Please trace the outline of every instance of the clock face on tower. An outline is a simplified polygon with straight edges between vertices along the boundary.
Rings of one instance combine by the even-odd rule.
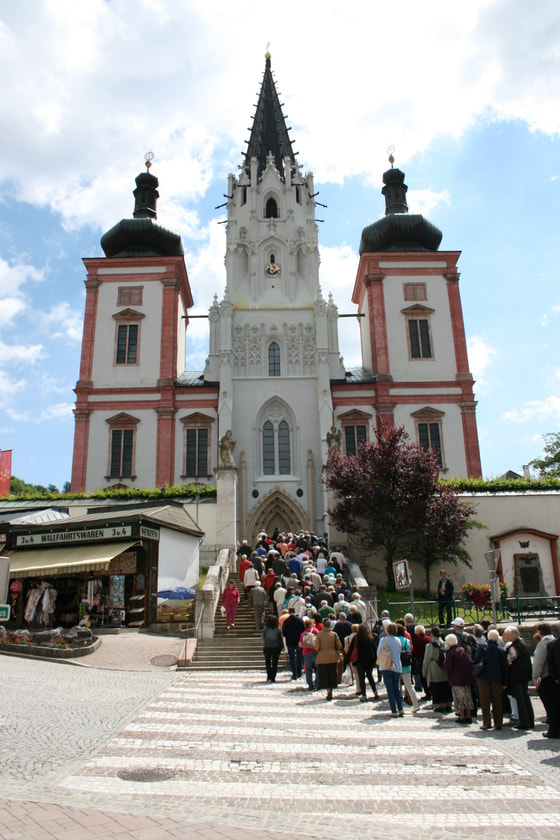
[[[281,270],[280,264],[272,262],[265,266],[265,275],[273,277],[279,277]]]

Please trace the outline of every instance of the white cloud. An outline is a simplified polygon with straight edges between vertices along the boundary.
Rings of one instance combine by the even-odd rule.
[[[25,308],[25,304],[23,300],[13,297],[7,297],[3,298],[0,298],[0,326],[6,326]]]
[[[45,270],[37,268],[23,261],[26,257],[20,256],[10,262],[0,257],[0,300],[3,306],[3,301],[7,298],[20,298],[23,294],[23,287],[28,281],[41,282],[45,276]]]
[[[429,189],[419,190],[410,189],[407,193],[407,202],[410,213],[429,215],[432,210],[441,203],[450,204],[450,197],[448,189],[439,192],[435,192]]]
[[[540,421],[546,421],[557,426],[560,422],[560,395],[551,395],[542,400],[536,400],[528,402],[516,409],[509,411],[502,415],[503,420],[515,422]]]
[[[80,342],[82,338],[82,314],[80,311],[72,310],[67,302],[63,301],[53,306],[48,312],[38,312],[37,324],[40,325],[41,331],[48,331],[50,340],[65,336],[75,342]]]
[[[39,421],[43,421],[52,419],[61,420],[73,420],[73,416],[72,411],[74,407],[72,403],[56,403],[58,404],[53,404],[43,409],[40,414]]]
[[[34,364],[39,359],[43,357],[44,350],[42,344],[28,345],[9,345],[0,340],[0,354],[1,364],[5,365],[7,362],[14,363]]]
[[[213,177],[221,177],[239,164],[264,61],[258,49],[241,48],[233,35],[242,19],[244,44],[265,44],[273,31],[272,58],[298,150],[311,155],[318,180],[340,182],[349,175],[378,176],[383,169],[387,144],[396,145],[398,166],[441,134],[458,136],[478,119],[520,119],[547,133],[560,133],[560,72],[556,58],[560,27],[555,0],[542,0],[538,15],[520,0],[432,0],[427,4],[401,0],[393,4],[359,4],[359,22],[334,0],[310,0],[298,8],[298,30],[313,33],[313,43],[293,60],[293,27],[278,28],[277,7],[260,4],[258,16],[251,0],[233,4],[220,0],[207,4],[182,0],[137,1],[132,15],[129,0],[30,0],[4,8],[0,37],[0,69],[10,85],[0,106],[3,134],[0,180],[11,180],[19,198],[59,210],[67,228],[88,224],[109,226],[131,211],[131,178],[141,167],[145,150],[153,149],[167,218],[185,216],[177,226],[194,237],[198,219],[187,204],[206,191]],[[399,31],[399,60],[395,61],[393,38],[379,37],[371,50],[371,32],[393,32],[395,19],[408,21]],[[446,194],[418,194],[418,206],[427,208],[447,198]]]
[[[497,349],[490,344],[481,335],[474,335],[467,340],[467,345],[470,370],[477,384],[477,391],[483,391],[488,385],[486,374],[488,369],[496,357],[497,353]]]

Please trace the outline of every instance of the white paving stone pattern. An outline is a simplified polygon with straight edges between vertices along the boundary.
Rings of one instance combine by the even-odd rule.
[[[337,690],[333,703],[326,703],[322,693],[308,693],[304,680],[266,684],[264,674],[219,672],[191,673],[182,673],[90,757],[61,779],[56,792],[102,807],[112,799],[140,812],[172,814],[185,819],[212,818],[218,822],[286,832],[288,836],[373,838],[398,828],[400,838],[507,838],[560,837],[560,761],[555,745],[542,738],[543,724],[528,734],[506,729],[493,733],[456,725],[454,715],[442,717],[424,708],[414,716],[407,710],[405,718],[391,719],[383,692],[381,702],[358,703],[351,687]],[[147,780],[131,782],[122,777],[135,772]],[[165,771],[169,778],[150,782],[152,774]]]

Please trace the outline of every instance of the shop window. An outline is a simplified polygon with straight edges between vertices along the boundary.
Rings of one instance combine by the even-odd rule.
[[[136,428],[139,422],[137,419],[125,414],[121,414],[107,420],[110,426],[109,441],[109,465],[107,479],[135,479],[135,458]]]
[[[139,361],[140,337],[140,322],[145,317],[143,314],[130,309],[126,309],[112,317],[116,320],[115,352],[114,359],[115,365],[137,365]]]
[[[268,376],[280,376],[280,348],[276,342],[271,342],[268,349]]]

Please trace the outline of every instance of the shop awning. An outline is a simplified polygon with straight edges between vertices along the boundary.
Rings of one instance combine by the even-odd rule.
[[[15,578],[64,575],[93,571],[108,572],[111,559],[131,548],[138,540],[127,542],[114,542],[53,548],[20,550],[13,553],[10,558],[10,577]]]

